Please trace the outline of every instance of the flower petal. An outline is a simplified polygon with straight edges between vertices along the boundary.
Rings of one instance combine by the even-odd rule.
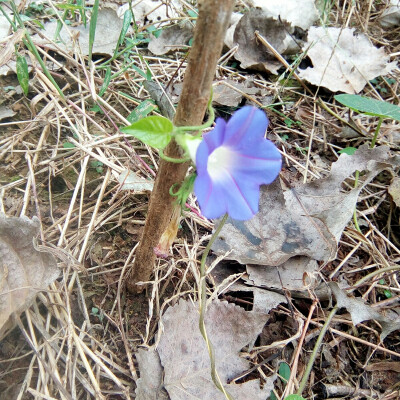
[[[265,113],[257,108],[250,106],[246,106],[235,112],[227,124],[224,141],[224,145],[231,146],[237,148],[241,148],[257,140],[263,139],[269,122]]]
[[[227,212],[231,218],[238,220],[246,220],[252,218],[258,211],[260,185],[271,183],[279,174],[281,167],[281,155],[273,143],[263,137],[268,124],[268,119],[264,112],[253,107],[245,107],[235,113],[227,124],[219,119],[214,130],[205,135],[203,142],[199,145],[196,156],[197,177],[194,185],[194,189],[203,215],[209,218],[218,218]]]
[[[269,184],[278,176],[281,169],[281,155],[272,142],[271,142],[266,139],[256,145],[253,149],[235,153],[235,160],[232,164],[234,165],[231,172],[234,176],[236,180],[248,180],[257,181],[259,185],[264,184]]]
[[[198,200],[202,214],[206,217],[210,219],[219,218],[228,211],[226,205],[224,193],[222,193],[219,187],[213,184],[207,172],[205,174],[197,176],[194,185],[194,191]]]
[[[215,127],[210,131],[204,134],[203,137],[204,140],[207,144],[210,153],[223,144],[225,135],[226,127],[226,123],[223,119],[219,118],[217,118]]]

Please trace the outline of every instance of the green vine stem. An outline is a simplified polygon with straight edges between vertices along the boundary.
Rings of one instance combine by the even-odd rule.
[[[181,126],[175,127],[174,132],[175,134],[178,133],[190,131],[201,131],[210,127],[211,127],[214,122],[215,118],[215,112],[213,106],[212,108],[213,90],[211,86],[211,91],[210,96],[207,107],[208,113],[209,115],[207,120],[204,124],[197,126]],[[198,134],[200,135],[203,133],[201,132]]]
[[[326,332],[330,324],[338,309],[336,305],[331,311],[321,330],[311,355],[310,359],[308,363],[304,374],[300,383],[299,388],[297,392],[297,395],[301,396],[304,390],[310,374],[314,363]]]
[[[191,159],[189,158],[178,158],[170,157],[165,155],[162,149],[159,149],[159,157],[168,162],[179,164],[179,163],[183,163],[191,161]]]
[[[221,220],[210,240],[206,247],[202,256],[200,268],[199,308],[200,315],[199,320],[199,329],[206,343],[210,359],[211,367],[211,376],[214,384],[225,396],[229,400],[233,400],[232,396],[226,391],[216,370],[215,355],[214,348],[207,334],[205,323],[206,301],[206,260],[213,243],[218,236],[229,215],[225,214]]]

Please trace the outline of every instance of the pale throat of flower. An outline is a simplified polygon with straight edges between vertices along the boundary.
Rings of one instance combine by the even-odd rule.
[[[224,146],[220,146],[213,151],[208,157],[207,170],[212,180],[220,180],[226,178],[227,174],[234,169],[235,164],[236,154],[233,150],[228,147]]]

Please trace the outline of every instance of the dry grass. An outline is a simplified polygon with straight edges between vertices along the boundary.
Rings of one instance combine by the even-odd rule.
[[[158,320],[163,310],[181,297],[196,293],[196,278],[193,274],[213,224],[200,217],[194,199],[189,200],[193,211],[185,213],[181,231],[173,247],[173,256],[168,260],[159,260],[147,296],[132,296],[124,290],[124,277],[134,258],[136,245],[145,219],[148,193],[122,191],[117,177],[126,168],[151,181],[157,170],[158,155],[135,140],[120,133],[117,127],[128,123],[125,117],[148,95],[141,84],[144,78],[130,69],[112,82],[102,99],[97,93],[104,79],[102,71],[89,71],[84,57],[77,52],[72,56],[59,50],[57,56],[38,46],[39,52],[56,66],[54,76],[66,95],[66,101],[62,100],[39,68],[35,68],[30,83],[29,98],[2,90],[3,102],[19,112],[11,121],[0,123],[0,141],[1,211],[10,216],[38,216],[43,227],[41,241],[60,261],[63,276],[44,293],[39,294],[35,303],[21,317],[20,327],[4,340],[0,349],[0,399],[132,399],[138,374],[134,353],[138,346],[147,346],[153,342]],[[292,176],[308,181],[327,175],[331,163],[337,159],[339,150],[349,144],[356,147],[368,139],[362,135],[348,141],[339,135],[344,123],[326,110],[331,110],[347,122],[346,110],[334,103],[332,95],[309,87],[305,88],[294,80],[285,88],[272,77],[250,71],[243,71],[229,66],[230,55],[222,57],[216,74],[218,81],[227,78],[240,82],[252,77],[255,86],[265,89],[281,106],[278,113],[270,112],[273,137],[279,145]],[[337,259],[321,268],[321,275],[328,279],[345,278],[363,298],[380,308],[397,305],[400,297],[400,287],[396,270],[379,274],[379,268],[398,265],[400,258],[399,209],[395,207],[386,191],[391,177],[380,177],[364,189],[358,202],[358,217],[364,221],[363,234],[358,234],[350,222],[342,237]],[[334,380],[336,385],[357,388],[352,398],[400,398],[393,371],[387,372],[385,378],[367,368],[369,360],[400,361],[400,348],[396,332],[381,344],[376,324],[370,322],[354,327],[346,314],[335,316],[324,344],[323,354],[314,368],[306,393],[320,395],[320,383],[331,383],[324,371],[324,363],[341,366]],[[250,356],[259,364],[266,350],[283,349],[282,358],[292,363],[291,387],[297,387],[319,326],[324,322],[329,303],[294,299],[295,313],[281,305],[274,315],[274,321],[282,324],[281,337],[276,341],[256,348]],[[329,24],[333,26],[355,26],[368,35],[373,43],[385,46],[395,59],[399,53],[398,32],[383,32],[375,22],[385,6],[372,1],[337,1],[329,12]],[[177,52],[167,57],[153,57],[144,48],[135,49],[137,66],[145,71],[144,60],[148,63],[154,81],[164,85],[181,81],[185,70],[184,52]],[[383,99],[399,105],[399,73],[396,69],[393,85],[381,82],[386,91]],[[398,123],[385,120],[381,143],[387,143],[395,150],[399,145],[393,141],[393,133],[398,130]],[[362,115],[355,122],[364,135],[370,135],[377,121]],[[380,99],[383,95],[371,84],[363,94]],[[111,62],[112,74],[123,67],[122,59]],[[16,84],[15,78],[2,78],[2,86]],[[287,118],[301,122],[301,126],[287,124]],[[102,109],[102,113],[91,111],[95,102]],[[383,290],[392,292],[393,297],[384,299]],[[268,370],[259,366],[258,372],[262,377]],[[258,103],[252,96],[246,95],[249,102]],[[74,147],[64,147],[65,143],[72,143]]]

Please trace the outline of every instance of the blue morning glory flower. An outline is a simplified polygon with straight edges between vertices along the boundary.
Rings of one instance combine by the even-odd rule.
[[[260,185],[272,183],[281,171],[281,155],[273,143],[263,137],[268,125],[268,119],[264,112],[254,107],[246,106],[234,113],[228,122],[218,118],[214,129],[205,134],[197,149],[196,156],[197,177],[194,186],[194,190],[198,200],[202,214],[208,218],[218,218],[227,212],[232,219],[245,220],[252,218],[258,211]]]

